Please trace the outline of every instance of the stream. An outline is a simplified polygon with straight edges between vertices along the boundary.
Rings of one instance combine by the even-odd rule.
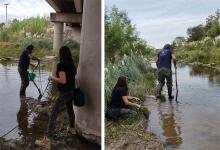
[[[150,114],[149,119],[146,130],[152,132],[164,142],[167,150],[220,150],[220,92],[220,73],[213,69],[207,67],[197,66],[184,65],[178,66],[177,73],[179,94],[178,95],[178,101],[181,103],[176,103],[175,100],[171,101],[167,100],[165,102],[161,102],[158,100],[153,99],[149,99],[145,101],[145,106],[149,108]],[[175,87],[175,76],[173,73],[173,95],[175,96],[176,92]],[[151,65],[154,67],[156,65]]]
[[[18,140],[24,138],[31,138],[38,139],[43,137],[45,132],[47,129],[48,120],[48,116],[33,113],[25,102],[21,99],[19,95],[20,83],[21,83],[19,74],[17,70],[17,63],[11,63],[7,64],[0,64],[0,136],[5,134],[17,125],[15,129],[6,136],[4,138],[8,140],[10,139]],[[52,63],[45,62],[41,67],[40,76],[38,70],[36,72],[36,77],[35,81],[37,85],[41,90],[42,94],[48,82],[48,77],[51,73]],[[100,149],[100,147],[87,141],[82,138],[73,138],[72,137],[73,141],[71,145],[77,149]],[[30,82],[27,88],[26,93],[27,100],[29,99],[37,101],[39,94],[37,89],[34,84]],[[48,94],[46,91],[44,95],[40,101],[47,101]]]

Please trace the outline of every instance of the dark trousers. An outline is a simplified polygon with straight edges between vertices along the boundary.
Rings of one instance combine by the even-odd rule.
[[[47,134],[48,137],[51,137],[55,130],[56,122],[57,117],[61,110],[62,106],[66,105],[66,107],[69,119],[69,125],[70,127],[74,127],[75,119],[75,117],[73,109],[73,100],[72,102],[73,96],[73,91],[69,91],[71,92],[65,92],[60,94],[60,95],[56,101],[56,102],[52,108],[49,119],[48,129]]]
[[[26,92],[25,94],[26,90],[26,89],[29,84],[28,75],[28,71],[20,68],[18,68],[18,71],[20,75],[21,80],[20,95],[25,96]]]
[[[167,68],[160,68],[158,71],[158,83],[159,81],[157,88],[157,96],[160,96],[161,94],[162,89],[165,83],[165,78],[166,80],[166,82],[168,90],[168,96],[170,97],[172,94],[172,70]]]
[[[107,111],[107,113],[109,117],[109,119],[116,120],[120,118],[128,117],[132,117],[136,115],[137,113],[137,112],[131,109],[127,108],[109,108]]]

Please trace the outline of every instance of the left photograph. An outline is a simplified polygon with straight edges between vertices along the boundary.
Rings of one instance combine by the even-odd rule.
[[[18,2],[11,0],[4,0],[0,2],[0,149],[52,149],[56,150],[67,149],[80,149],[78,150],[91,149],[97,150],[101,149],[101,63],[101,0],[91,0],[87,1],[81,0],[22,0]]]

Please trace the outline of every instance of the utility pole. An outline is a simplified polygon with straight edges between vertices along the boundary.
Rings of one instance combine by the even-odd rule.
[[[7,7],[9,4],[7,3],[5,4],[4,4],[6,7],[6,21],[5,26],[9,25],[8,24],[8,22],[7,11]]]

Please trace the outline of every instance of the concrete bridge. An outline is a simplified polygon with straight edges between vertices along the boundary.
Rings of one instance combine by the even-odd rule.
[[[64,23],[70,25],[72,29],[80,27],[81,31],[79,64],[77,71],[77,80],[78,84],[86,96],[86,105],[83,107],[74,107],[76,118],[76,127],[78,132],[82,134],[82,136],[89,140],[99,144],[101,144],[101,0],[46,0],[57,13],[50,13],[50,19],[54,24],[53,50],[56,51],[62,46],[63,42]]]

